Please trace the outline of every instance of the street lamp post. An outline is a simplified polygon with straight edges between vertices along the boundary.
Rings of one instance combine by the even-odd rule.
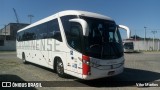
[[[158,47],[157,51],[159,51],[160,49],[160,45],[159,47],[160,43],[160,39],[158,39]]]
[[[156,31],[151,31],[153,34],[154,35],[153,40],[153,50],[155,50],[155,34],[158,32]]]
[[[31,15],[28,15],[28,16],[30,20],[30,25],[32,22],[32,18],[35,16]]]
[[[146,39],[146,31],[147,27],[143,27],[145,28],[145,33],[144,42]]]
[[[135,29],[135,38],[134,36],[136,42],[137,39],[137,36],[136,31]]]
[[[144,43],[145,47],[146,45],[145,46],[146,43],[146,31],[147,27],[144,27],[145,31]],[[148,49],[148,44],[147,47]],[[146,48],[145,49],[146,51]]]

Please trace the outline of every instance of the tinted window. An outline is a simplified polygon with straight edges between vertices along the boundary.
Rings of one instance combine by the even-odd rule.
[[[48,31],[47,27],[47,23],[43,23],[43,24],[37,26],[36,30],[37,30],[38,35],[37,39],[46,39],[47,37],[47,29]]]
[[[78,23],[71,23],[70,32],[67,39],[69,45],[76,50],[80,52],[83,50],[81,50],[82,48],[82,44],[81,46],[82,42],[81,44],[82,34],[82,28],[80,24]]]
[[[85,42],[84,45],[85,49],[84,51],[86,55],[96,58],[104,59],[105,60],[110,59],[114,59],[119,58],[123,56],[123,49],[121,37],[118,29],[114,21],[110,21],[96,18],[81,16],[82,19],[86,20],[87,24],[88,22],[89,28],[89,35],[84,38],[85,39],[84,42]]]
[[[68,15],[70,16],[65,16],[61,17],[61,19],[65,33],[68,45],[74,49],[80,52],[82,52],[82,36],[83,36],[82,32],[82,28],[80,24],[75,22],[69,22],[70,19],[73,19],[78,17],[74,15]]]
[[[67,38],[70,32],[70,24],[69,20],[75,18],[77,18],[77,16],[73,15],[68,15],[70,16],[65,16],[61,17],[61,19],[63,26],[66,36]]]
[[[48,22],[48,38],[53,38],[57,40],[62,41],[62,37],[61,36],[59,26],[57,18],[56,20],[51,20],[53,21]]]
[[[62,41],[62,40],[59,27],[58,22],[58,21],[59,20],[55,19],[50,21],[36,26],[28,29],[24,31],[18,32],[17,36],[17,40],[20,41],[34,40],[38,39],[42,39],[53,38],[57,40]],[[54,32],[59,32],[59,35],[56,34],[57,36],[58,37],[54,36]]]

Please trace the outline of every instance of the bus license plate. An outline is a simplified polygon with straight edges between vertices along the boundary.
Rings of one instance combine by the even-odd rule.
[[[114,71],[110,71],[109,70],[108,75],[112,75],[116,72]]]

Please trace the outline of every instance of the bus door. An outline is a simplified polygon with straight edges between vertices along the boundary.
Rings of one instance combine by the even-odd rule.
[[[65,35],[67,36],[67,41],[69,45],[72,49],[70,49],[69,54],[66,55],[68,55],[68,59],[67,62],[69,71],[71,71],[71,73],[75,75],[75,74],[79,75],[77,74],[81,75],[82,73],[82,61],[80,59],[82,56],[82,52],[81,54],[82,50],[82,28],[80,24],[75,22],[70,22],[70,26],[69,35]]]

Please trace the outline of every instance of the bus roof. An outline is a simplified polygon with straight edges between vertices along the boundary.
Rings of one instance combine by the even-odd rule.
[[[69,15],[76,15],[80,16],[78,15],[90,17],[103,19],[108,20],[115,21],[113,19],[107,16],[95,13],[86,11],[74,10],[64,10],[66,11],[62,11],[57,13],[45,18],[38,21],[30,25],[29,25],[26,27],[19,30],[18,29],[18,33],[19,31],[23,31],[24,30],[35,26],[46,22],[54,19],[58,17]]]
[[[62,17],[60,16],[73,15],[79,15],[84,16],[97,18],[109,20],[114,20],[109,17],[104,15],[103,15],[91,12],[86,11],[74,10],[65,10],[67,11],[63,11],[59,12],[59,16]]]

